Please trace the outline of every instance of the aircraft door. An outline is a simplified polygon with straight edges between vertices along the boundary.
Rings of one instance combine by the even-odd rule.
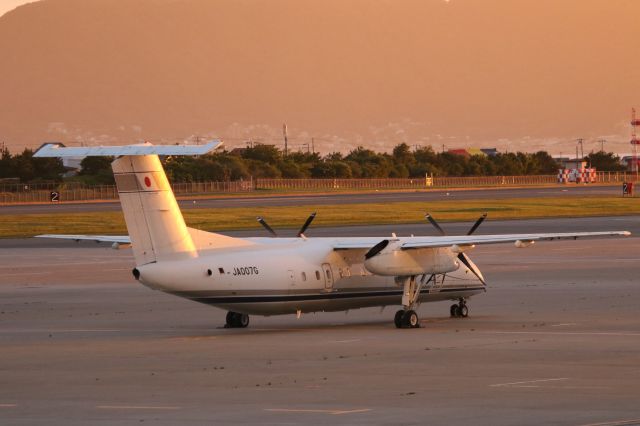
[[[322,266],[324,278],[325,286],[325,291],[332,291],[333,289],[333,283],[334,283],[332,270],[330,264],[326,263],[325,262]]]
[[[295,275],[293,270],[288,270],[287,272],[289,280],[289,285],[292,287],[296,286],[295,285]]]

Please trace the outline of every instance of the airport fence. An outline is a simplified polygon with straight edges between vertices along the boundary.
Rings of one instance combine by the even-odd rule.
[[[533,175],[529,176],[488,176],[466,177],[433,177],[408,179],[400,178],[378,179],[271,179],[261,178],[242,181],[173,183],[172,188],[177,196],[187,196],[232,193],[244,193],[256,191],[320,191],[345,190],[434,189],[488,187],[529,186],[558,184],[557,175]],[[49,203],[53,192],[57,193],[57,201],[63,202],[109,200],[118,199],[116,188],[112,185],[92,186],[85,186],[78,183],[58,183],[48,182],[32,184],[0,184],[0,204],[41,203]],[[609,183],[638,182],[638,174],[625,172],[597,172],[596,183]],[[576,183],[559,184],[570,186]]]

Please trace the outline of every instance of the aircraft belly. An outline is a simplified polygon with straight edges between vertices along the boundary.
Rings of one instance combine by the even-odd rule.
[[[300,311],[304,313],[313,312],[326,312],[373,307],[401,305],[402,291],[396,287],[388,287],[386,288],[370,288],[353,291],[314,292],[302,291],[296,293],[275,291],[252,292],[248,294],[240,294],[236,292],[232,295],[219,292],[173,292],[173,294],[230,311],[267,316],[271,315],[294,314]],[[473,288],[445,288],[436,293],[423,292],[420,297],[421,303],[455,299],[462,297],[469,297],[485,291],[483,287]]]

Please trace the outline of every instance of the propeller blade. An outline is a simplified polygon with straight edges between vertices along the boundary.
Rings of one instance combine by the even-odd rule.
[[[467,233],[467,235],[470,235],[474,233],[475,231],[486,218],[487,217],[487,213],[485,212],[474,224],[471,228]]]
[[[276,232],[272,229],[262,217],[257,217],[257,221],[273,236],[271,237],[277,237],[277,236]]]
[[[382,240],[382,241],[373,246],[365,255],[365,259],[369,259],[377,254],[387,247],[390,242],[389,240]]]
[[[460,261],[478,278],[483,285],[487,284],[478,272],[470,263],[468,256],[461,252],[457,256]]]
[[[299,237],[305,236],[304,235],[304,233],[307,229],[316,216],[316,212],[313,212],[307,219],[299,231],[297,235]]]
[[[425,217],[438,231],[443,237],[444,235],[445,237],[446,233],[440,226],[432,216],[428,213],[425,216]]]

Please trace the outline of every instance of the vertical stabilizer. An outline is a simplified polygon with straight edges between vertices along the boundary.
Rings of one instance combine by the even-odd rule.
[[[129,235],[131,239],[135,260],[138,265],[169,259],[178,259],[198,256],[193,242],[161,164],[157,155],[130,156],[126,155],[115,160],[112,165],[117,187]]]
[[[215,149],[222,144],[218,140],[204,145],[159,145],[145,144],[121,146],[69,147],[57,143],[45,144],[34,153],[34,157],[66,157],[113,156],[118,157],[112,164],[118,191],[137,266],[153,262],[198,257],[198,250],[211,250],[249,245],[251,242],[218,234],[186,228],[185,222],[159,159],[157,155],[202,155]]]

